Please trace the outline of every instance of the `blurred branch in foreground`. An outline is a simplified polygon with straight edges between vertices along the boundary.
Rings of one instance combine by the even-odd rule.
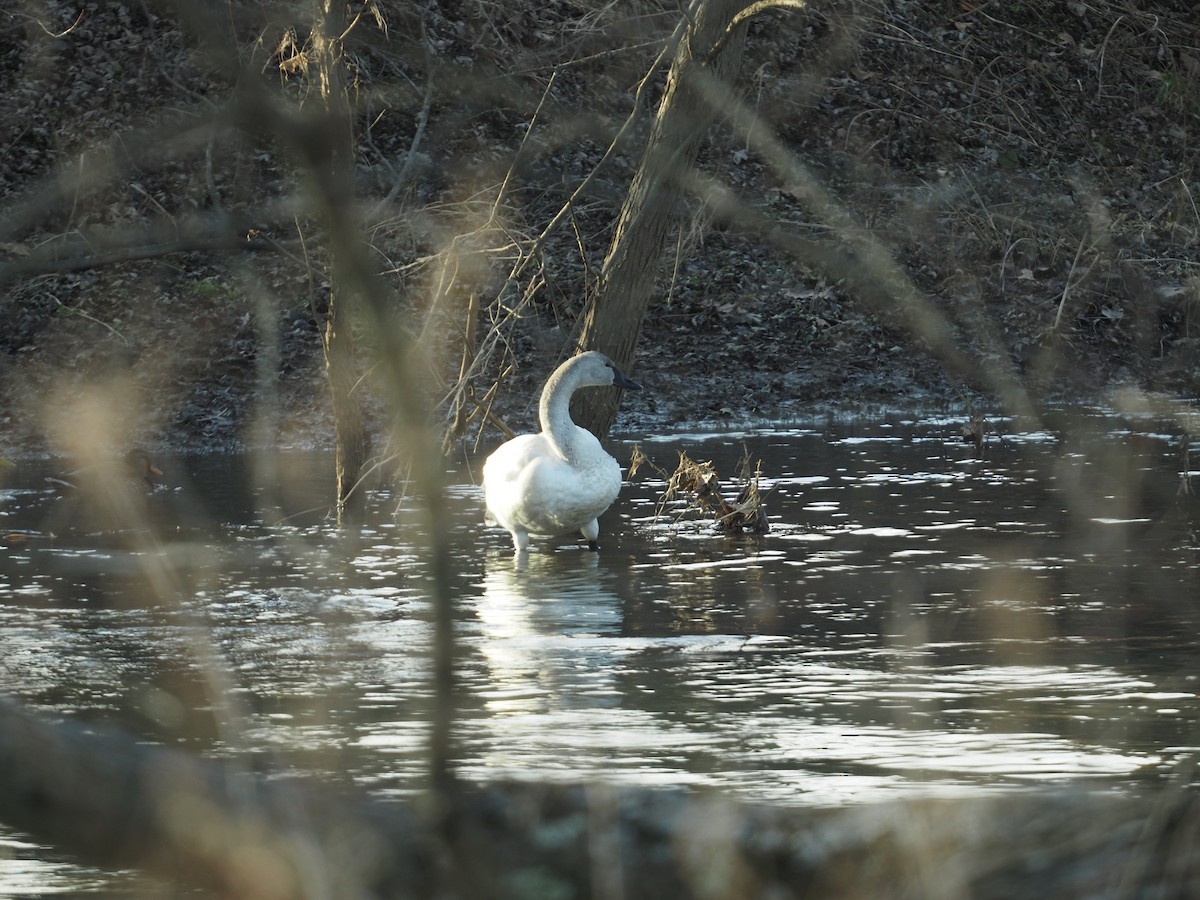
[[[249,773],[235,762],[199,760],[177,751],[146,746],[115,732],[88,731],[73,724],[50,725],[12,704],[0,704],[0,818],[99,866],[133,866],[177,884],[212,888],[224,896],[277,900],[307,897],[476,897],[581,896],[644,898],[857,897],[1090,898],[1146,896],[1150,885],[1170,886],[1166,896],[1194,896],[1200,888],[1200,860],[1193,836],[1200,823],[1196,799],[1180,792],[1157,796],[1106,795],[1081,791],[906,800],[832,810],[755,807],[719,795],[594,785],[497,784],[454,795],[452,845],[428,840],[411,805],[368,801],[363,795]],[[443,865],[447,848],[455,865]]]

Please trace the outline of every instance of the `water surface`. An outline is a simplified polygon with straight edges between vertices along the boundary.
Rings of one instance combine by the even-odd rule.
[[[643,468],[602,521],[601,553],[571,541],[514,558],[506,533],[481,527],[481,496],[464,465],[449,491],[460,647],[459,770],[466,779],[603,779],[639,785],[715,786],[761,802],[819,805],[871,802],[911,792],[957,794],[1079,783],[1110,791],[1170,779],[1192,759],[1197,747],[1197,548],[1184,441],[1170,426],[1094,413],[1076,418],[1068,430],[1008,435],[999,421],[979,457],[961,438],[962,420],[929,415],[727,433],[672,434],[638,442],[659,468],[672,468],[679,450],[713,462],[729,482],[743,453],[761,461],[772,531],[767,536],[724,537],[677,505],[661,508],[662,476]],[[362,528],[340,532],[329,519],[328,456],[296,453],[274,459],[203,457],[158,460],[168,484],[149,499],[145,529],[75,527],[35,462],[0,472],[0,527],[11,536],[0,552],[0,690],[48,714],[114,724],[146,739],[279,769],[348,778],[379,796],[406,796],[425,785],[432,624],[420,502],[394,489],[375,491]],[[127,876],[84,868],[15,832],[0,829],[0,894],[124,891]],[[624,464],[633,440],[615,445]]]

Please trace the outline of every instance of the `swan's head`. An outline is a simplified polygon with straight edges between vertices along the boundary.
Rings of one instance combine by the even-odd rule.
[[[589,351],[572,358],[564,367],[570,367],[577,386],[615,386],[630,390],[640,390],[642,386],[625,375],[603,354],[597,351]]]

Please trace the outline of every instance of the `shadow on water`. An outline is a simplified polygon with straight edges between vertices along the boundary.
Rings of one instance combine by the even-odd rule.
[[[463,479],[449,491],[458,598],[460,770],[466,778],[606,779],[647,784],[713,786],[793,805],[868,802],[907,792],[978,792],[1077,782],[1114,789],[1167,778],[1188,764],[1197,748],[1197,549],[1194,498],[1180,494],[1182,438],[1156,422],[1128,422],[1098,412],[1086,418],[1088,439],[1068,440],[1053,433],[989,435],[981,458],[958,438],[961,420],[926,417],[720,434],[673,434],[640,442],[659,467],[671,469],[678,448],[731,474],[744,451],[762,460],[771,534],[727,539],[676,507],[658,510],[662,479],[638,476],[603,520],[600,554],[569,541],[514,558],[506,534],[482,528],[480,491]],[[352,780],[382,796],[410,794],[425,784],[432,623],[421,544],[422,516],[412,499],[377,491],[361,531],[346,536],[330,523],[329,460],[319,453],[161,460],[167,478],[137,530],[47,529],[63,516],[37,465],[1,473],[0,526],[10,536],[0,557],[1,690],[47,712],[116,723],[143,737],[270,767]],[[0,860],[0,889],[63,879],[80,894],[115,884],[1,832],[10,860]]]

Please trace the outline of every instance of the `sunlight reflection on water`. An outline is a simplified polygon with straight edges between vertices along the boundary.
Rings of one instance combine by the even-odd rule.
[[[460,769],[467,778],[608,778],[630,783],[717,786],[757,799],[804,804],[867,802],[906,792],[981,791],[1072,781],[1117,788],[1166,776],[1197,747],[1197,544],[1189,500],[1177,501],[1177,440],[1160,428],[1100,428],[1105,442],[1066,454],[1051,433],[990,435],[983,460],[958,439],[962,418],[654,436],[641,443],[666,468],[681,448],[731,474],[744,448],[762,460],[771,534],[757,538],[722,538],[675,504],[659,510],[662,476],[637,477],[602,522],[602,552],[591,554],[572,541],[513,559],[504,533],[482,528],[479,488],[463,481],[448,491],[458,600]],[[147,738],[223,755],[269,754],[273,765],[319,774],[344,772],[382,796],[413,793],[425,783],[432,622],[417,500],[380,491],[359,534],[345,535],[328,523],[326,489],[278,491],[303,512],[281,520],[246,505],[242,461],[208,458],[161,461],[173,485],[161,498],[184,510],[159,536],[160,551],[84,533],[51,538],[38,530],[49,501],[34,472],[5,471],[0,520],[12,535],[0,569],[0,619],[8,650],[0,661],[0,689],[44,710],[105,718]],[[328,458],[312,453],[287,465],[323,487]],[[16,860],[0,860],[0,880],[24,878]],[[1128,440],[1134,463],[1110,455],[1115,440]]]

